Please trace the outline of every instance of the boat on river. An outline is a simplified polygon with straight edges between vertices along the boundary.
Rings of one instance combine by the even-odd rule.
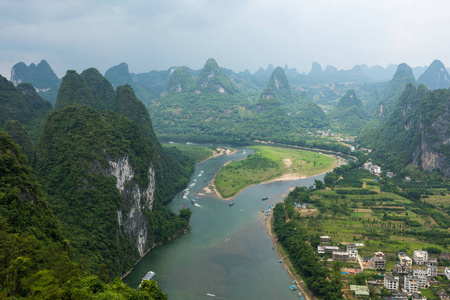
[[[192,198],[191,201],[193,205],[196,205],[197,203],[196,199]]]
[[[270,198],[268,197],[264,197],[262,198],[263,202],[264,200],[268,200]]]
[[[232,202],[228,204],[230,205],[228,206],[233,206],[234,204],[234,202]]]
[[[148,273],[142,278],[141,283],[141,285],[143,281],[150,280],[156,275],[156,273],[152,271],[148,271],[150,272],[146,272]]]

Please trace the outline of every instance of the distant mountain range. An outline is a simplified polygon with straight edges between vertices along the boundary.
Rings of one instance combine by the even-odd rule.
[[[289,68],[286,64],[283,69],[294,90],[298,87],[310,84],[337,84],[350,83],[357,84],[385,82],[391,79],[398,65],[390,64],[385,68],[376,65],[369,68],[366,64],[354,66],[351,70],[341,70],[329,65],[323,70],[319,63],[314,62],[309,74],[301,74],[294,68]],[[105,76],[115,87],[119,85],[128,84],[132,86],[137,96],[147,106],[156,98],[167,90],[167,85],[172,74],[177,67],[173,67],[163,71],[151,71],[147,73],[130,73],[126,63],[122,63],[107,70]],[[32,84],[41,96],[48,100],[54,105],[58,88],[61,82],[46,61],[42,60],[37,66],[33,63],[27,66],[21,61],[12,67],[10,80],[16,85],[22,82],[26,82]],[[265,87],[274,69],[272,64],[265,68],[260,68],[252,75],[248,70],[237,73],[229,69],[221,68],[224,73],[235,83],[238,88],[251,94],[257,94],[261,88]],[[427,70],[427,66],[413,67],[414,78],[418,78]],[[201,70],[195,70],[185,67],[193,78],[200,76]],[[424,75],[424,82],[418,81],[435,90],[435,85],[430,81],[425,79],[428,75]],[[441,64],[438,68],[448,72]],[[335,99],[341,96],[346,92],[341,92]],[[435,69],[435,63],[429,66]],[[440,89],[446,83],[438,85]],[[428,73],[435,73],[431,69]],[[447,75],[442,73],[443,79]]]

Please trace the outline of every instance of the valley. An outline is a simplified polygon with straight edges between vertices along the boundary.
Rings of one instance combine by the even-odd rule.
[[[63,261],[83,271],[61,281],[51,277],[46,291],[40,292],[41,282],[33,279],[56,268],[50,260],[18,276],[18,281],[10,284],[8,275],[26,251],[23,244],[13,253],[6,246],[1,249],[10,256],[1,272],[2,294],[40,297],[56,287],[66,294],[66,280],[80,281],[78,288],[83,289],[87,275],[99,288],[88,291],[99,296],[111,292],[112,284],[124,284],[118,278],[130,272],[124,280],[140,293],[159,299],[198,299],[198,295],[223,294],[225,298],[256,297],[294,298],[298,295],[286,288],[292,280],[278,260],[264,223],[271,222],[285,256],[313,294],[320,299],[354,299],[349,286],[393,272],[395,259],[389,261],[383,271],[366,271],[360,276],[339,276],[356,266],[354,262],[336,263],[316,254],[317,238],[328,234],[332,246],[342,247],[348,243],[365,244],[360,253],[364,257],[380,252],[395,256],[395,252],[408,252],[422,248],[433,254],[446,251],[449,213],[447,209],[449,162],[448,156],[450,101],[448,74],[443,64],[436,59],[428,68],[420,69],[401,64],[377,70],[361,66],[348,70],[322,69],[317,63],[307,76],[286,67],[262,68],[253,74],[246,72],[236,73],[220,66],[210,57],[199,71],[184,66],[138,74],[130,73],[126,62],[110,68],[102,75],[95,67],[79,72],[70,70],[59,80],[45,59],[39,65],[19,63],[13,67],[11,81],[0,77],[0,122],[9,146],[3,150],[6,163],[12,148],[24,169],[29,168],[39,184],[36,196],[24,187],[11,182],[0,196],[7,239],[17,232],[30,234],[44,247],[56,247]],[[429,277],[430,283],[441,287],[424,290],[433,300],[434,294],[445,289],[444,267],[440,266],[438,275]],[[43,221],[32,205],[37,197],[50,212],[49,219]],[[154,280],[138,289],[141,277],[150,270],[157,272]],[[395,292],[373,287],[371,299]],[[17,216],[32,215],[36,223],[16,222]],[[5,162],[2,178],[8,178],[12,171]],[[278,280],[259,274],[264,271],[276,272]],[[278,217],[266,221],[276,203]],[[349,160],[348,165],[337,162],[336,155]],[[182,281],[196,273],[191,286]],[[280,219],[283,199],[286,219]],[[29,254],[34,263],[41,252]],[[271,285],[261,289],[270,279]]]

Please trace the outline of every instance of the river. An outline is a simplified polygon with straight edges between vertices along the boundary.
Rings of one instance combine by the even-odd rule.
[[[323,179],[324,174],[308,178],[290,181],[274,182],[248,187],[229,201],[222,200],[214,194],[199,195],[215,173],[228,161],[233,161],[245,158],[252,150],[244,148],[237,148],[237,152],[228,156],[219,156],[198,164],[189,183],[197,182],[190,190],[187,199],[183,198],[184,192],[179,193],[168,206],[174,211],[187,207],[193,211],[190,223],[191,227],[187,233],[160,247],[154,249],[139,262],[128,276],[123,281],[136,289],[142,278],[149,270],[156,272],[154,279],[171,300],[224,299],[299,299],[296,292],[289,290],[292,279],[279,260],[276,250],[274,250],[264,222],[262,211],[283,200],[292,187],[313,185],[314,179]],[[197,200],[197,206],[193,205],[190,200],[194,196]],[[269,197],[267,201],[262,201],[262,197]],[[234,206],[229,206],[230,201],[234,202]]]

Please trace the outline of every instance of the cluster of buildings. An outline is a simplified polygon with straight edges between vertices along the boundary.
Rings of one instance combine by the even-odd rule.
[[[402,292],[408,295],[419,292],[421,288],[426,288],[430,279],[438,277],[438,263],[436,258],[431,258],[428,256],[428,252],[420,249],[413,252],[413,256],[412,260],[405,252],[399,252],[398,255],[399,262],[395,266],[394,272],[384,276],[383,286],[389,290],[397,293],[402,285]],[[412,269],[413,264],[424,267]]]
[[[377,174],[380,175],[382,171],[381,170],[381,166],[375,165],[371,163],[373,162],[367,161],[368,162],[364,163],[363,168],[373,174]]]
[[[346,250],[342,250],[337,246],[327,246],[321,245],[317,246],[317,253],[320,254],[330,253],[332,256],[333,260],[349,261],[350,260],[357,260],[359,256],[358,257],[358,252],[357,247],[359,246],[363,246],[363,244],[349,244],[347,245],[346,246]],[[330,242],[330,238],[327,236],[321,236],[321,242],[322,244]]]
[[[418,299],[423,300],[427,298],[420,295],[420,289],[429,287],[429,281],[438,276],[438,263],[437,258],[431,258],[425,250],[420,249],[413,252],[413,257],[411,258],[404,252],[399,252],[397,256],[399,261],[395,266],[393,272],[384,276],[383,280],[379,280],[372,282],[368,280],[368,284],[382,285],[392,293],[391,299]],[[348,244],[345,251],[336,246],[319,245],[316,251],[320,254],[331,253],[333,260],[347,261],[352,259],[359,260],[357,246],[364,246],[361,244]],[[375,269],[386,269],[386,255],[382,252],[375,252],[372,258],[363,259],[369,262],[370,268]],[[368,291],[367,286],[351,286],[350,289],[355,297],[365,297]],[[324,244],[331,242],[329,236],[321,236],[321,243]],[[450,259],[450,253],[444,251],[439,258]],[[445,275],[450,281],[450,268],[445,268]],[[413,264],[419,267],[412,268]]]

